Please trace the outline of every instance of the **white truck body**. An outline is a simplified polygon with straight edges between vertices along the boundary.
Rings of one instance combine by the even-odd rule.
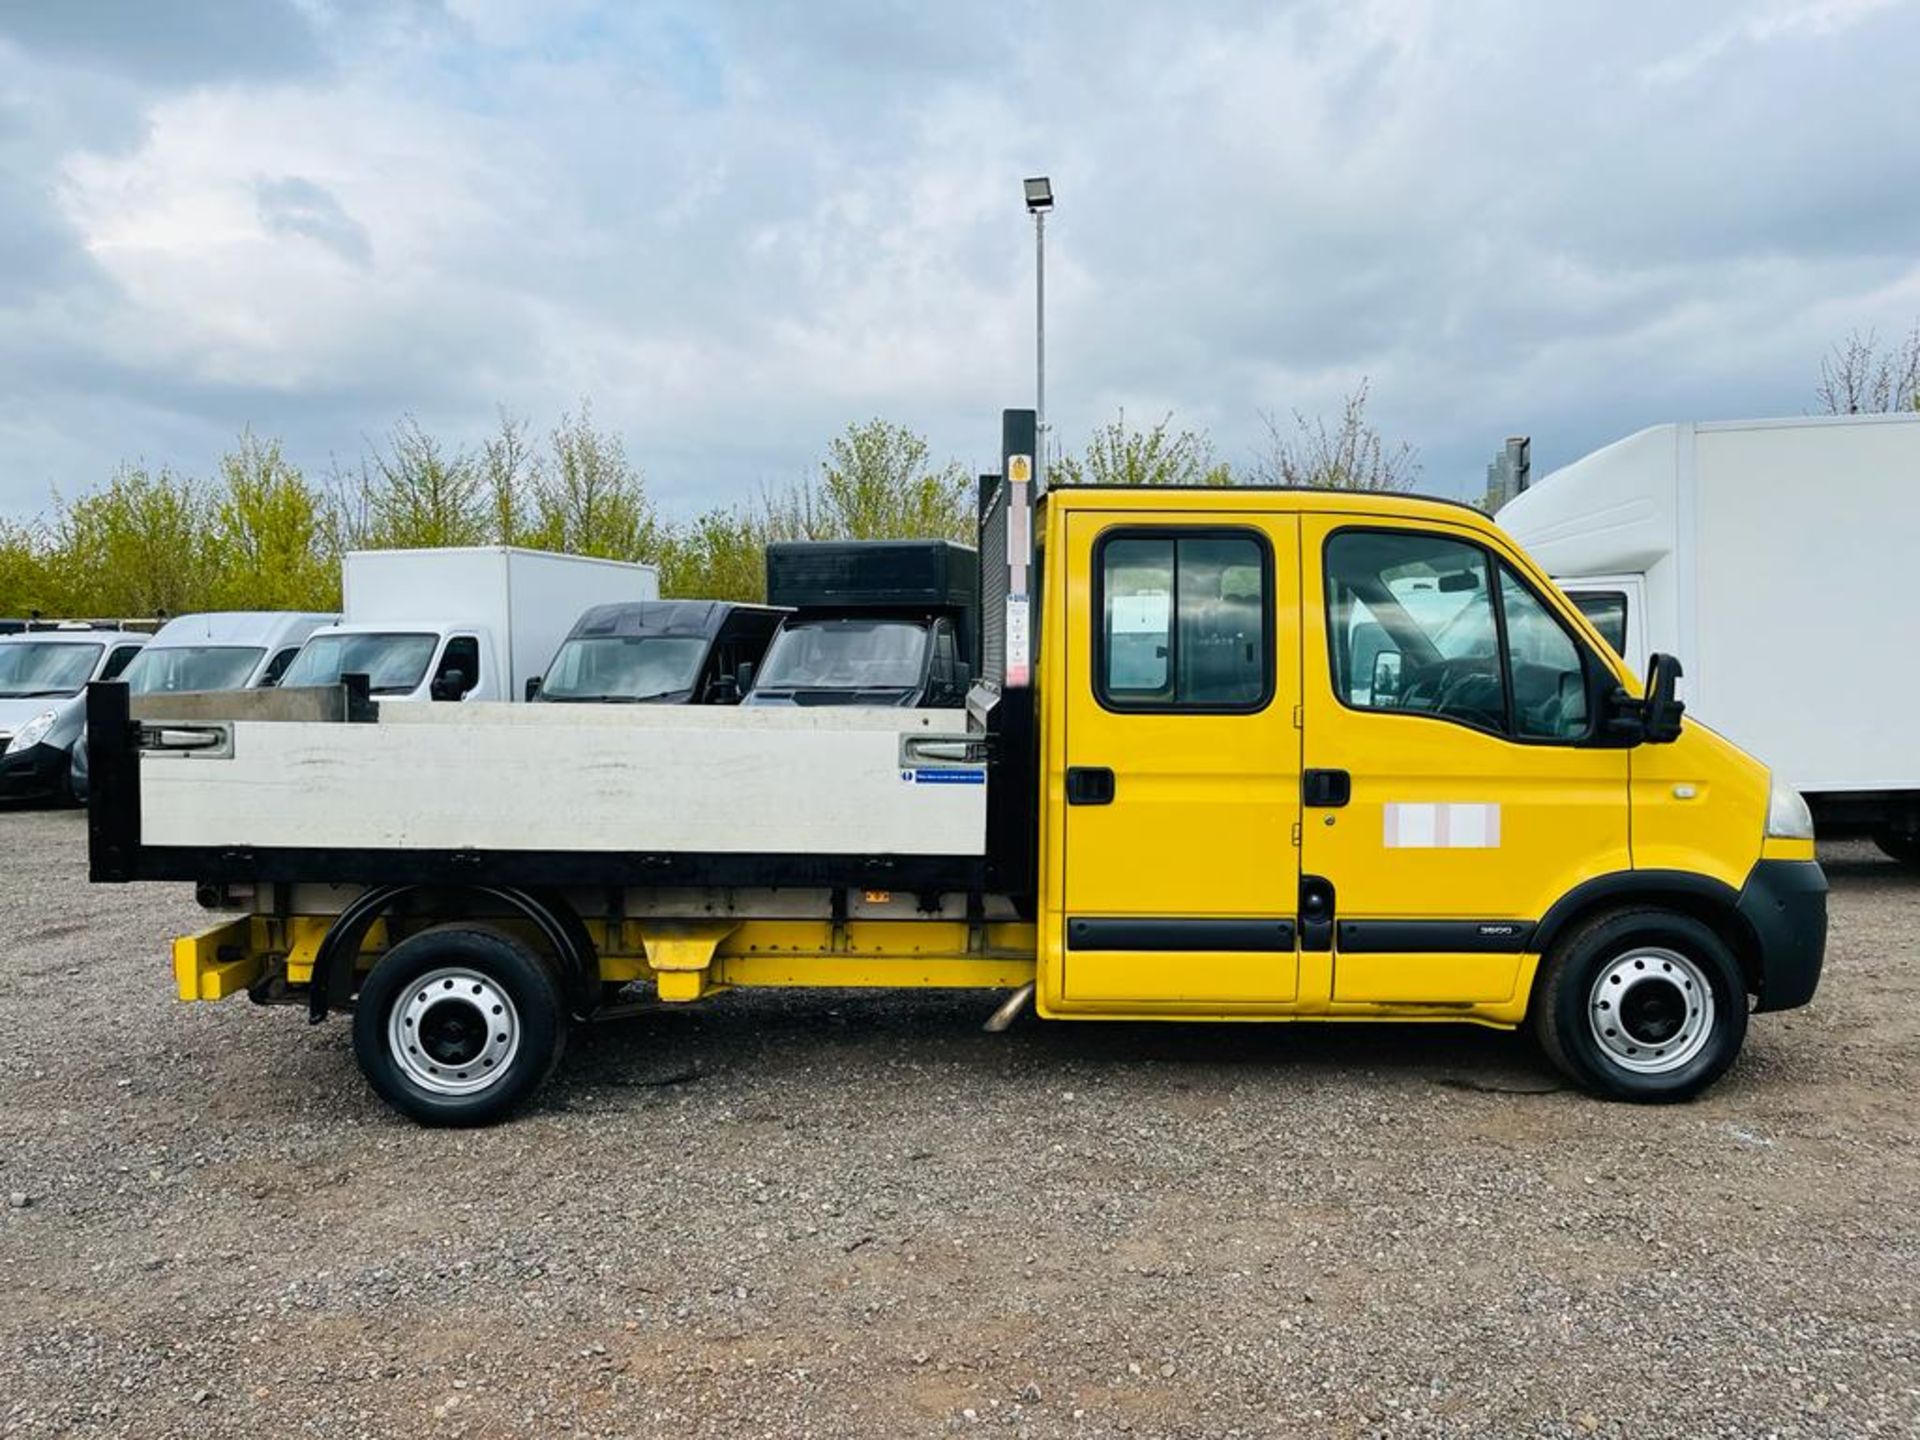
[[[1685,666],[1680,690],[1690,713],[1757,756],[1821,807],[1820,797],[1920,794],[1920,677],[1905,659],[1912,646],[1910,573],[1920,548],[1920,414],[1668,424],[1641,431],[1553,472],[1502,508],[1496,518],[1584,608],[1607,593],[1626,597],[1626,660],[1643,671],[1652,652],[1674,653]]]
[[[343,623],[315,633],[311,643],[336,635],[402,634],[433,637],[432,655],[406,690],[381,690],[380,699],[421,700],[430,698],[434,681],[453,661],[448,649],[469,636],[477,643],[479,671],[460,697],[464,701],[522,700],[528,679],[540,675],[581,613],[596,605],[658,599],[658,572],[653,566],[501,546],[349,552],[343,559]]]

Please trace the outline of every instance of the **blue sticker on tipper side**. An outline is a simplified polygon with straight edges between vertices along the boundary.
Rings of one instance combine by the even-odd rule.
[[[902,778],[917,784],[972,785],[986,783],[986,772],[982,769],[965,769],[953,768],[933,769],[902,770]]]

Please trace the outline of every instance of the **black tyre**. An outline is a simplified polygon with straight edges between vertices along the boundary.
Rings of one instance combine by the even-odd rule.
[[[476,925],[447,925],[425,931],[396,944],[375,966],[360,989],[353,1020],[354,1047],[360,1067],[375,1091],[396,1109],[424,1125],[482,1126],[504,1117],[545,1081],[563,1053],[566,1032],[564,1004],[555,977],[543,960],[519,940],[500,931]]]
[[[1911,869],[1920,870],[1920,833],[1901,831],[1885,830],[1875,834],[1875,844],[1885,855]]]
[[[1582,1088],[1608,1098],[1647,1103],[1683,1101],[1700,1093],[1730,1067],[1743,1045],[1748,1019],[1747,995],[1739,962],[1711,928],[1691,917],[1657,908],[1615,911],[1587,921],[1557,942],[1541,966],[1529,1016],[1542,1049],[1559,1069]]]

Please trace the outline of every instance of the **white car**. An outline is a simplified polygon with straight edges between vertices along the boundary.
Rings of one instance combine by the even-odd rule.
[[[0,799],[66,797],[71,755],[84,727],[85,686],[93,680],[118,678],[152,638],[144,634],[94,628],[78,623],[0,637]]]

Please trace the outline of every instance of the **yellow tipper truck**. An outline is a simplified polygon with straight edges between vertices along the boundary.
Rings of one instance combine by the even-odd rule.
[[[1693,1096],[1734,1062],[1752,1012],[1805,1005],[1822,969],[1826,891],[1805,806],[1755,759],[1680,714],[1672,658],[1654,656],[1644,687],[1524,553],[1479,512],[1435,499],[1301,490],[1059,488],[1032,494],[1033,413],[1004,415],[1002,475],[982,482],[980,668],[964,709],[377,705],[363,687],[129,700],[123,686],[94,685],[90,698],[92,878],[192,882],[219,923],[174,945],[179,995],[351,1011],[358,1062],[383,1098],[424,1123],[476,1123],[501,1116],[540,1085],[560,1056],[568,1025],[644,985],[665,1005],[745,987],[958,987],[1004,992],[996,1023],[1030,1002],[1045,1019],[1449,1021],[1532,1030],[1554,1063],[1594,1094],[1649,1102]]]

